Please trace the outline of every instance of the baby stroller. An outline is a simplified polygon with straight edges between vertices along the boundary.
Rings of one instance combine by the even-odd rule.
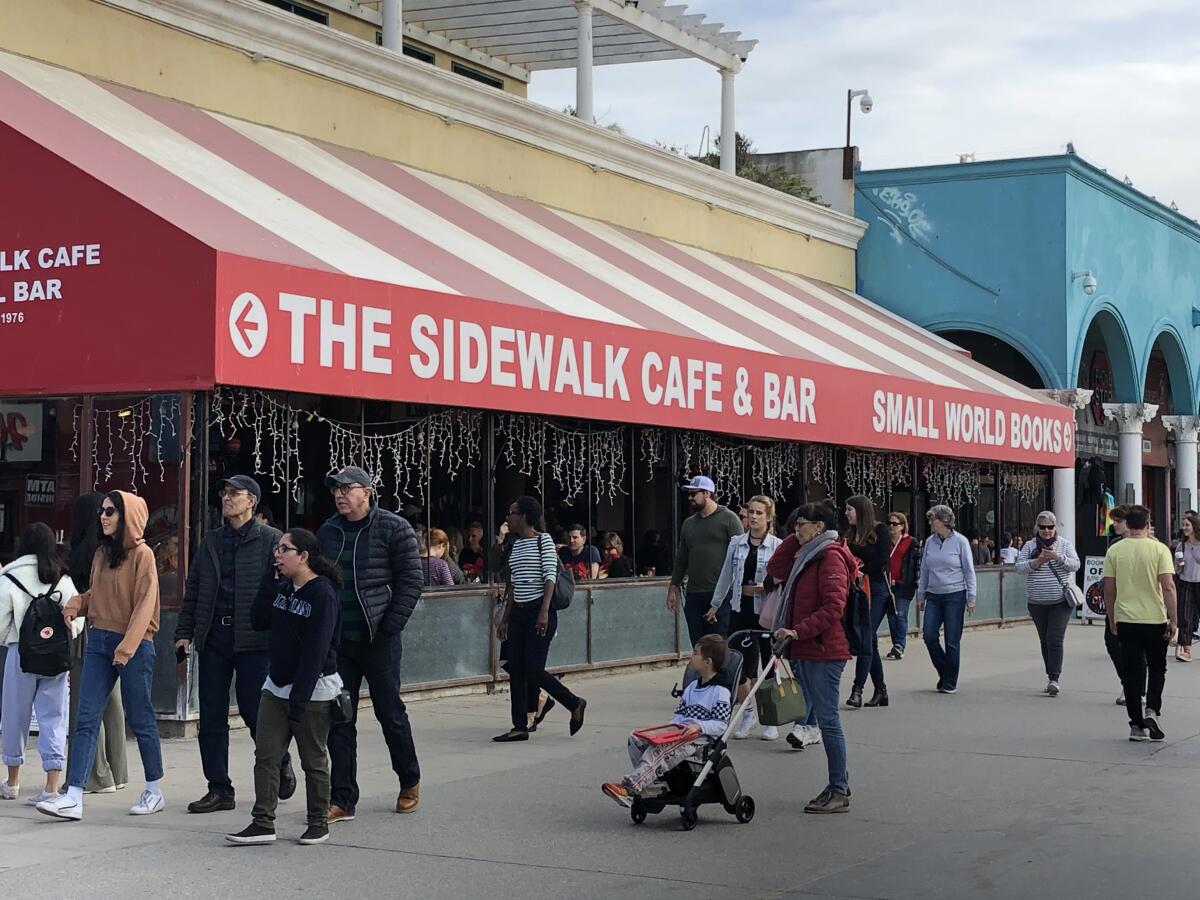
[[[753,704],[758,689],[772,672],[788,642],[784,640],[773,645],[769,659],[764,665],[745,700],[733,707],[724,732],[719,737],[712,739],[704,754],[703,762],[685,761],[654,783],[666,789],[653,797],[636,797],[630,808],[631,819],[636,824],[643,824],[648,814],[660,814],[667,806],[679,806],[682,829],[688,832],[697,826],[699,805],[718,803],[741,824],[749,823],[755,815],[755,803],[752,797],[743,793],[732,761],[728,755],[728,741],[747,704]],[[741,638],[757,639],[761,636],[769,636],[769,632],[749,629],[731,634],[728,641],[730,648],[718,677],[735,692],[741,680],[743,655],[732,647]],[[684,677],[684,688],[697,678],[689,665]],[[677,686],[672,692],[673,696],[681,696],[682,690]]]

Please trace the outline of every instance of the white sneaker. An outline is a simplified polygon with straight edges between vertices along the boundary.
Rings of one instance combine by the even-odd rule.
[[[36,794],[26,800],[24,805],[31,806],[35,806],[39,803],[55,799],[60,796],[58,792],[53,792],[42,789]]]
[[[1057,681],[1052,680],[1048,682],[1045,692],[1052,697],[1058,695],[1060,691],[1060,687]]]
[[[773,741],[779,739],[779,732],[777,726],[764,726],[763,731],[761,735],[761,739],[767,741]]]
[[[134,815],[149,815],[163,811],[165,808],[165,799],[161,793],[155,793],[148,790],[144,790],[141,795],[138,802],[129,809],[129,814]]]
[[[35,808],[39,812],[48,816],[69,820],[79,821],[82,817],[82,803],[71,798],[69,794],[62,794],[53,799],[38,803]]]
[[[0,781],[0,800],[16,800],[19,796],[19,785],[10,785],[5,781]]]
[[[805,746],[820,744],[822,740],[821,734],[819,726],[803,726],[803,732],[801,739]]]
[[[742,740],[747,739],[756,722],[756,714],[753,707],[749,707],[743,712],[741,720],[732,735],[733,739]]]

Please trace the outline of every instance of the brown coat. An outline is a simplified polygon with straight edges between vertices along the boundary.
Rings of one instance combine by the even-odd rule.
[[[141,640],[151,640],[159,628],[159,589],[156,561],[152,551],[142,538],[148,518],[147,505],[142,498],[128,492],[118,492],[123,499],[126,557],[116,569],[110,567],[103,545],[96,551],[91,570],[91,587],[87,592],[72,599],[65,608],[66,613],[77,616],[85,616],[91,626],[125,635],[116,652],[126,661],[137,651]]]

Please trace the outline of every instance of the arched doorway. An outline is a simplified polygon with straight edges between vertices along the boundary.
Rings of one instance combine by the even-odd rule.
[[[939,331],[940,336],[969,352],[974,360],[1027,387],[1041,389],[1048,387],[1046,379],[1027,355],[1020,349],[1002,339],[989,334],[966,330]]]

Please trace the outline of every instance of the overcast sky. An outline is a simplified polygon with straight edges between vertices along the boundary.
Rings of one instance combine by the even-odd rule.
[[[737,80],[737,126],[762,151],[838,146],[844,142],[846,89],[869,88],[875,108],[868,116],[854,109],[853,134],[866,169],[956,161],[960,153],[976,153],[978,159],[1062,153],[1068,140],[1090,161],[1168,203],[1174,200],[1187,215],[1200,218],[1200,4],[1194,0],[1011,0],[1007,3],[937,0],[693,0],[690,8],[760,41]],[[719,131],[720,80],[714,69],[694,60],[595,68],[595,110],[600,123],[618,122],[632,136],[698,149],[704,125]],[[557,107],[574,104],[574,71],[535,72],[530,98]]]

